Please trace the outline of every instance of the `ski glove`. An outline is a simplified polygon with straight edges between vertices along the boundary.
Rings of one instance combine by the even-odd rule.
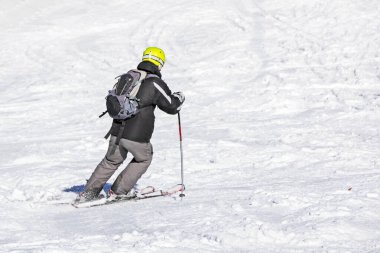
[[[183,93],[181,92],[175,92],[172,94],[173,96],[178,98],[181,104],[185,101],[185,97]]]

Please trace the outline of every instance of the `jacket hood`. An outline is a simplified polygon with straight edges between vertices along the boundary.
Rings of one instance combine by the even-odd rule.
[[[142,70],[152,74],[154,74],[160,77],[161,79],[161,73],[157,66],[152,63],[148,61],[142,61],[137,67],[138,70]]]

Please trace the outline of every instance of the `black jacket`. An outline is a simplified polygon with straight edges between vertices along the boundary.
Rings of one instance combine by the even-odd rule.
[[[149,143],[153,133],[155,117],[154,112],[156,106],[167,113],[172,114],[178,114],[178,109],[182,104],[177,97],[173,96],[167,85],[161,78],[161,73],[155,65],[145,60],[138,65],[137,69],[145,71],[149,73],[157,75],[157,77],[148,77],[142,82],[136,97],[141,100],[139,102],[140,111],[132,118],[126,120],[125,128],[121,137],[129,140],[144,143]],[[114,120],[111,129],[111,135],[118,136],[121,125],[121,121],[117,120]]]

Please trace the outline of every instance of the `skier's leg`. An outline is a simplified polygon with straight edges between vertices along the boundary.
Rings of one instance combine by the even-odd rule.
[[[108,180],[114,173],[127,157],[127,150],[121,146],[115,146],[116,136],[111,136],[107,153],[103,159],[98,165],[92,174],[85,187],[85,193],[89,195],[89,198],[97,196],[102,189],[104,185]]]
[[[117,194],[126,194],[133,188],[136,183],[140,178],[146,171],[151,163],[153,154],[153,149],[151,143],[141,143],[130,141],[131,140],[122,139],[119,144],[126,148],[129,152],[133,154],[134,158],[132,160],[125,169],[121,172],[115,181],[111,189]]]

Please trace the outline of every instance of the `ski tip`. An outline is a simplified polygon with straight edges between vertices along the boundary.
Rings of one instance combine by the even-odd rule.
[[[180,192],[179,197],[183,198],[184,196],[185,198],[184,190],[185,192],[185,185],[184,184],[180,184],[181,188],[179,192]]]
[[[185,185],[183,184],[179,184],[177,185],[178,187],[178,192],[180,193],[179,196],[180,197],[182,198],[185,197],[184,190],[185,192]]]

